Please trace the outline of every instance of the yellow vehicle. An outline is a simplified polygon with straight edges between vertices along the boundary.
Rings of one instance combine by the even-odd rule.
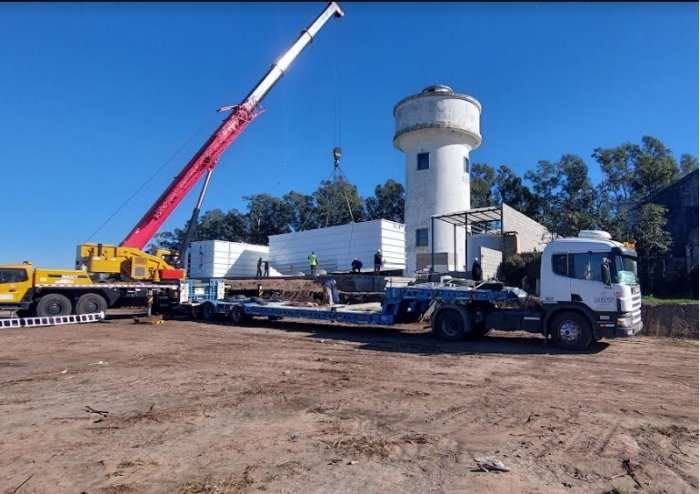
[[[185,270],[174,268],[179,262],[178,253],[170,250],[158,249],[152,254],[144,252],[136,248],[88,243],[78,246],[76,258],[76,269],[93,273],[108,274],[110,279],[117,281],[125,281],[130,280],[159,282],[167,280],[185,279]]]
[[[177,289],[177,285],[125,283],[95,283],[86,271],[74,270],[54,270],[36,269],[29,261],[22,264],[0,265],[0,309],[16,311],[21,316],[33,316],[46,317],[76,314],[89,314],[103,312],[120,300],[131,294],[135,296],[137,291],[151,289],[162,291]]]
[[[77,247],[75,271],[35,269],[30,263],[0,266],[0,307],[40,316],[96,313],[107,309],[128,292],[149,290],[170,296],[169,289],[178,287],[178,281],[186,278],[186,271],[182,268],[185,251],[192,236],[212,172],[223,152],[257,116],[264,112],[260,105],[265,96],[280,79],[291,64],[329,19],[342,17],[344,13],[335,2],[330,2],[323,11],[274,65],[240,104],[221,108],[217,111],[231,111],[229,115],[181,171],[119,246],[89,243]],[[182,257],[172,251],[158,249],[151,253],[142,251],[170,215],[203,176],[204,183],[181,247]],[[88,273],[107,275],[108,283],[94,283]]]

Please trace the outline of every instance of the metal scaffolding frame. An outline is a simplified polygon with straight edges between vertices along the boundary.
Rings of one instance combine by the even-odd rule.
[[[468,270],[468,261],[466,257],[468,251],[469,225],[473,234],[475,230],[479,233],[489,233],[489,224],[495,222],[499,222],[502,230],[503,220],[503,204],[497,206],[492,206],[472,209],[450,213],[431,216],[431,269],[434,273],[435,259],[435,247],[434,236],[435,220],[439,220],[453,225],[453,234],[455,269],[457,271],[456,255],[457,249],[456,232],[458,226],[465,228],[465,239],[464,243],[465,263],[465,271]]]

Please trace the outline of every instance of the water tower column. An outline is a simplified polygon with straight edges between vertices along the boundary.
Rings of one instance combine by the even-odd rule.
[[[470,151],[481,145],[480,124],[481,105],[476,99],[466,95],[454,93],[448,86],[430,86],[417,95],[404,98],[394,108],[396,127],[394,146],[406,154],[406,190],[405,213],[406,235],[406,276],[413,276],[415,271],[430,267],[434,245],[436,271],[459,270],[469,266],[464,257],[464,228],[458,228],[456,241],[453,226],[443,221],[436,221],[431,239],[431,216],[470,209]]]

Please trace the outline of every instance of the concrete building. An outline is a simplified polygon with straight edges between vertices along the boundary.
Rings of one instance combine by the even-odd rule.
[[[456,239],[451,225],[439,221],[431,231],[431,216],[470,209],[470,152],[481,144],[480,124],[481,104],[473,97],[456,93],[447,86],[436,85],[428,87],[419,94],[404,98],[394,108],[395,126],[394,147],[405,153],[406,169],[406,203],[405,215],[406,237],[406,261],[405,276],[413,276],[417,268],[417,259],[435,252],[444,257],[449,270],[457,270],[465,265],[465,259],[457,254],[453,248],[455,240],[459,246],[464,244],[464,230],[458,230]]]

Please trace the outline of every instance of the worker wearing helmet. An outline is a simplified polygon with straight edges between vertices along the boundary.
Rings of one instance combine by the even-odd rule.
[[[374,274],[378,275],[380,273],[380,269],[383,263],[382,253],[380,249],[378,249],[374,256]]]
[[[478,258],[477,256],[474,260],[472,267],[472,280],[477,281],[482,281],[482,269]]]
[[[314,252],[313,250],[308,257],[308,259],[310,267],[311,275],[315,277],[316,275],[318,262],[317,257]]]

